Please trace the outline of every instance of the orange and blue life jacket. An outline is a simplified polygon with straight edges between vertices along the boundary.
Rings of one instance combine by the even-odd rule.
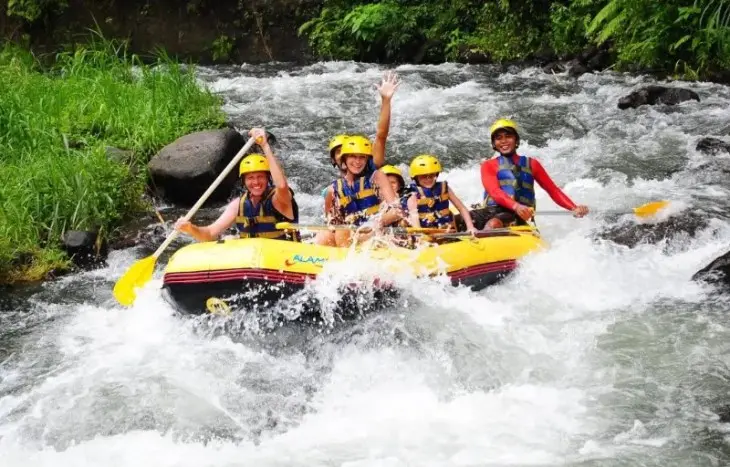
[[[536,208],[536,203],[534,187],[534,179],[531,168],[530,162],[530,158],[526,156],[519,156],[517,164],[513,163],[512,158],[500,155],[498,158],[498,166],[497,177],[499,181],[500,188],[508,195],[517,202],[526,206]],[[493,206],[499,206],[485,190],[483,197],[482,207]]]

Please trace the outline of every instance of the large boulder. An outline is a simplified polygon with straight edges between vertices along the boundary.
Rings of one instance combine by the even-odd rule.
[[[572,58],[567,57],[563,60],[545,60],[545,64],[542,69],[546,73],[562,73],[567,71],[568,76],[576,78],[586,73],[599,72],[609,67],[612,61],[611,48],[609,43],[605,42],[600,46],[591,46],[581,52]]]
[[[695,273],[692,278],[693,281],[702,281],[713,284],[720,285],[730,285],[730,252],[728,252],[718,257],[706,266]]]
[[[694,237],[698,231],[708,226],[707,216],[700,213],[686,212],[679,216],[671,217],[663,222],[651,223],[622,223],[614,225],[602,231],[596,233],[596,237],[608,240],[632,248],[640,244],[654,244],[664,240],[671,240],[679,236]]]
[[[704,184],[715,184],[727,186],[728,182],[728,174],[730,174],[730,160],[727,156],[730,152],[730,144],[716,138],[706,137],[699,140],[696,146],[696,150],[710,156],[692,164],[687,170],[688,175],[700,178]]]
[[[192,206],[209,187],[245,143],[244,137],[234,129],[225,129],[201,131],[186,135],[166,146],[152,158],[148,165],[151,174],[153,189],[157,195],[169,202],[184,206]],[[234,168],[210,196],[207,202],[218,202],[226,200],[238,179],[238,172]]]
[[[74,264],[78,267],[84,269],[92,269],[104,265],[108,252],[108,245],[105,239],[99,239],[97,231],[67,231],[62,235],[61,244],[63,250],[67,253]]]
[[[618,100],[618,109],[636,108],[643,105],[653,105],[657,104],[674,105],[692,99],[700,101],[699,95],[695,92],[689,89],[654,85],[650,85],[641,88]]]
[[[730,153],[730,144],[724,141],[717,138],[709,137],[704,137],[699,140],[696,146],[696,150],[709,154],[714,154],[726,152],[726,153]]]

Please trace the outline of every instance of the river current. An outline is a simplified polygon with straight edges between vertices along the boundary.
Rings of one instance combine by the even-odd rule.
[[[726,135],[730,129],[730,88],[708,83],[678,83],[696,90],[702,101],[619,111],[617,99],[653,79],[609,72],[572,78],[531,69],[502,70],[492,66],[445,65],[396,67],[403,81],[394,98],[387,158],[404,169],[411,157],[428,151],[439,156],[446,170],[441,176],[469,205],[480,198],[479,162],[491,155],[488,127],[497,117],[513,117],[521,126],[521,152],[538,157],[553,177],[575,201],[589,205],[594,212],[583,219],[557,215],[542,215],[538,223],[551,248],[523,259],[516,273],[499,285],[477,293],[437,280],[397,279],[405,294],[391,307],[353,322],[328,325],[266,327],[248,310],[231,317],[179,318],[159,294],[162,260],[155,276],[129,310],[118,306],[110,294],[115,281],[146,252],[136,248],[112,252],[106,268],[69,276],[32,288],[0,293],[0,466],[64,466],[436,466],[562,465],[581,466],[713,466],[730,464],[730,427],[720,422],[715,411],[730,403],[730,300],[717,289],[689,281],[694,272],[730,248],[728,156],[705,156],[694,149],[700,136]],[[273,64],[199,69],[201,82],[225,98],[225,110],[240,129],[263,125],[278,138],[277,152],[295,190],[305,221],[321,221],[321,190],[335,175],[325,151],[328,138],[343,131],[374,134],[380,102],[375,87],[386,67],[348,62],[330,62],[304,66]],[[605,217],[660,198],[673,201],[665,216],[685,216],[699,212],[710,221],[693,236],[680,235],[630,248],[595,235],[620,223],[630,226],[633,216]],[[341,277],[369,273],[367,261],[353,262],[333,269],[310,293],[325,304],[334,301]],[[539,210],[559,209],[538,188]]]

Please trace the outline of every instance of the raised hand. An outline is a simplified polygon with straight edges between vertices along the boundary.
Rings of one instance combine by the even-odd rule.
[[[263,148],[263,146],[268,144],[267,136],[266,131],[262,128],[252,128],[249,132],[249,136],[255,138],[257,144]]]
[[[400,84],[400,80],[397,74],[393,71],[389,70],[384,75],[380,85],[374,85],[380,94],[382,99],[391,99]]]

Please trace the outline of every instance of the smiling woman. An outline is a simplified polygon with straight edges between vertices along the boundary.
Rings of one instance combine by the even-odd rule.
[[[46,69],[29,53],[7,44],[0,51],[0,178],[3,182],[0,186],[0,283],[41,279],[49,270],[67,265],[67,260],[58,247],[61,236],[65,230],[95,230],[106,236],[126,217],[139,209],[146,180],[144,166],[155,151],[178,137],[195,130],[222,127],[225,123],[218,98],[200,87],[193,72],[161,57],[152,65],[144,65],[137,56],[126,54],[125,48],[114,43],[97,41],[86,47],[58,55],[54,64]],[[121,157],[113,156],[110,148],[123,149]]]

